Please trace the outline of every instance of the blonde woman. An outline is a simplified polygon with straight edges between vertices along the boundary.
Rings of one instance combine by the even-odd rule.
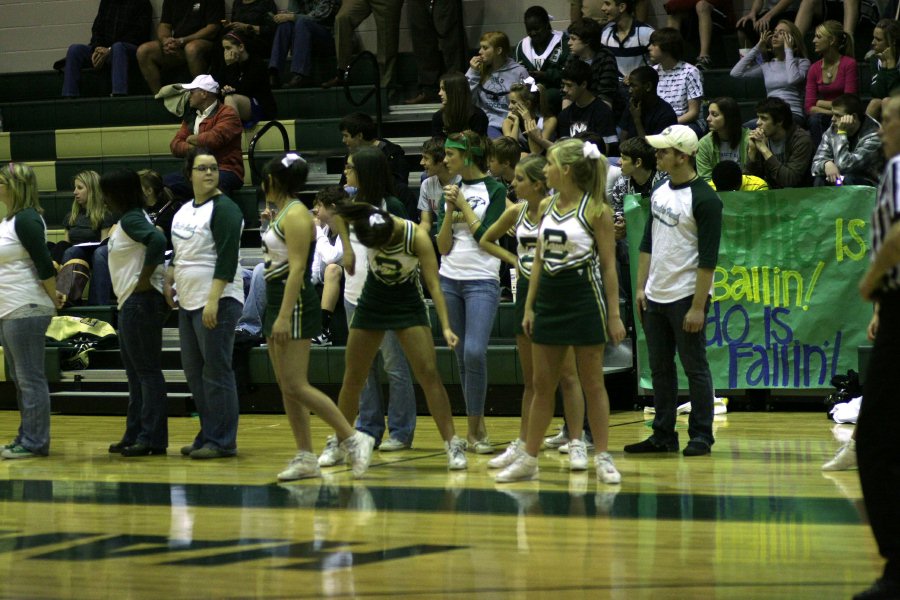
[[[472,58],[466,76],[477,107],[481,108],[488,116],[488,137],[493,139],[502,135],[502,124],[509,111],[509,95],[512,84],[522,81],[529,77],[528,71],[510,56],[511,51],[509,38],[504,32],[495,31],[483,34],[480,41],[478,54]]]
[[[825,130],[831,125],[832,113],[831,101],[842,94],[859,94],[858,67],[854,55],[854,46],[852,38],[837,21],[829,20],[815,28],[814,49],[821,59],[812,64],[807,75],[805,99],[805,108],[809,118],[809,130],[814,146],[817,147]]]

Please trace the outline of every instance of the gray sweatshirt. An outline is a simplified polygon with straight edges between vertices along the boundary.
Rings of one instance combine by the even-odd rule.
[[[514,83],[518,83],[529,77],[528,71],[520,64],[509,58],[505,64],[495,71],[491,73],[483,83],[480,82],[480,73],[470,67],[466,73],[474,104],[480,108],[487,114],[490,126],[500,129],[509,111],[509,100],[508,95],[511,87]]]
[[[785,61],[773,60],[763,61],[761,52],[755,46],[732,68],[730,75],[735,78],[763,78],[768,96],[780,98],[790,106],[792,113],[804,117],[804,98],[807,73],[810,67],[810,61],[806,58],[795,56],[793,50],[785,47]]]

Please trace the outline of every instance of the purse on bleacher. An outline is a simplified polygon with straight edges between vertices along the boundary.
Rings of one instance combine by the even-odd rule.
[[[62,266],[57,274],[56,281],[57,290],[63,297],[63,306],[72,306],[81,304],[85,288],[90,280],[91,270],[89,263],[80,259],[71,259]]]

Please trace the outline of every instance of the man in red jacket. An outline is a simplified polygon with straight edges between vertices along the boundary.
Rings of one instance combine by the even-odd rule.
[[[169,145],[172,153],[176,157],[184,157],[192,147],[205,147],[212,151],[218,162],[219,174],[219,189],[228,196],[243,185],[244,171],[242,151],[242,138],[243,128],[240,118],[234,109],[219,102],[219,84],[209,75],[199,75],[189,84],[184,85],[183,89],[190,90],[189,105],[192,110],[187,113],[181,127]],[[186,200],[192,198],[193,194],[188,178],[182,173],[170,173],[164,179],[166,184],[179,199]]]

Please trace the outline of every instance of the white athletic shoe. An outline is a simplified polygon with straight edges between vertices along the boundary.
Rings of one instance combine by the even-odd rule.
[[[544,446],[549,449],[557,449],[569,442],[569,438],[565,433],[564,428],[560,427],[559,433],[554,436],[546,437],[544,440]]]
[[[467,441],[455,435],[450,442],[445,442],[445,448],[448,459],[448,470],[462,470],[467,469],[467,459],[465,454],[467,445]]]
[[[595,455],[595,461],[597,476],[604,484],[617,484],[621,483],[621,476],[615,466],[611,455],[607,452],[602,452]]]
[[[321,474],[317,461],[317,457],[312,452],[306,451],[299,451],[289,463],[288,467],[277,475],[278,481],[289,481],[302,479],[319,477]]]
[[[494,454],[494,448],[488,437],[475,441],[471,446],[472,451],[477,454]]]
[[[346,452],[347,459],[350,463],[354,477],[362,477],[368,469],[372,455],[375,441],[373,437],[357,430],[352,436],[342,441],[340,445],[342,449]]]
[[[346,460],[346,453],[340,446],[335,436],[332,435],[327,437],[325,447],[317,460],[320,467],[329,467],[343,464]]]
[[[727,408],[728,398],[714,397],[713,407],[714,409],[714,415],[720,415],[725,414],[728,412]],[[676,412],[678,415],[691,414],[692,406],[690,401],[677,406]]]
[[[512,464],[522,452],[524,445],[524,441],[517,439],[510,443],[504,452],[500,455],[488,460],[487,467],[491,469],[505,468]]]
[[[571,440],[569,443],[569,467],[571,471],[583,471],[588,469],[588,458],[586,445],[584,441],[580,440]]]
[[[516,460],[510,465],[501,471],[495,478],[496,483],[508,483],[520,481],[527,481],[537,479],[539,474],[538,459],[522,452]]]
[[[847,444],[841,446],[833,458],[824,464],[821,468],[824,471],[838,471],[858,469],[855,441],[851,439]]]
[[[583,431],[581,439],[585,444],[585,446],[588,452],[593,452],[595,449],[595,444],[591,441],[587,441],[585,433]],[[558,452],[565,454],[569,454],[569,447],[570,441],[558,447]]]
[[[412,446],[411,445],[395,438],[391,436],[380,444],[379,449],[382,452],[393,452],[408,449]]]

